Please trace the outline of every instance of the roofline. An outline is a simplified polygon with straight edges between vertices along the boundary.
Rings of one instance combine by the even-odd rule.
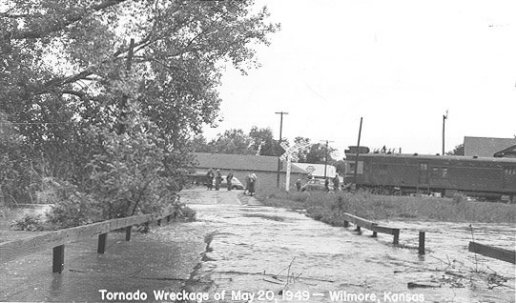
[[[480,161],[499,162],[516,163],[516,158],[485,157],[466,156],[448,155],[443,156],[433,155],[429,155],[407,154],[374,154],[368,153],[370,154],[359,154],[359,156],[374,157],[399,158],[409,158],[429,160],[434,160],[438,159],[441,160],[445,159],[446,160],[469,161]],[[355,157],[357,155],[350,155],[350,159]],[[348,157],[345,158],[348,159]]]
[[[258,172],[262,172],[275,173],[278,171],[276,170],[272,170],[254,169],[250,169],[230,168],[218,168],[214,167],[198,166],[193,166],[189,168],[198,169],[212,169],[227,170],[239,171]],[[306,174],[306,172],[303,172],[291,171],[291,174]],[[286,173],[286,170],[281,168],[280,173]]]

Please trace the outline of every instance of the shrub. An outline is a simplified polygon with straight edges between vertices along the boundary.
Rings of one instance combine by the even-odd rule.
[[[40,231],[44,229],[44,225],[40,215],[25,215],[25,216],[19,219],[15,220],[10,224],[11,228],[15,230],[28,231]]]
[[[88,224],[102,220],[102,207],[89,196],[84,194],[77,193],[77,194],[60,201],[54,205],[52,209],[47,215],[48,221],[56,227],[59,228],[68,228]]]
[[[458,192],[453,194],[452,200],[454,204],[459,204],[466,201],[467,199],[465,195],[461,193]]]

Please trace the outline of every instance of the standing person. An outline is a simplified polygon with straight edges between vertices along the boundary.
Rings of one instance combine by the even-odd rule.
[[[248,173],[245,178],[245,186],[244,195],[245,195],[249,194],[249,190],[250,180],[251,173]]]
[[[301,183],[302,183],[301,179],[297,179],[295,183],[297,191],[300,191],[301,189]]]
[[[212,190],[213,185],[213,181],[214,175],[213,170],[210,168],[206,176],[206,185],[208,190]]]
[[[330,189],[329,188],[329,178],[326,178],[325,181],[325,189],[328,193]]]
[[[249,176],[249,192],[250,196],[253,196],[255,192],[255,189],[257,180],[257,176],[253,173]]]
[[[333,179],[333,184],[334,190],[335,192],[339,191],[340,183],[339,175],[336,173],[334,178]]]
[[[220,185],[222,181],[222,175],[219,169],[218,168],[216,173],[215,180],[215,190],[219,191],[218,190],[220,189]]]
[[[230,171],[226,178],[227,182],[227,190],[230,191],[232,186],[233,173],[234,172]]]

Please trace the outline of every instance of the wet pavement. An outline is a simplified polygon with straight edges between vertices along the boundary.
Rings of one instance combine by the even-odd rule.
[[[361,236],[351,229],[330,226],[307,217],[303,214],[282,209],[251,205],[242,205],[233,198],[221,198],[224,192],[209,195],[219,195],[215,200],[198,200],[195,195],[206,194],[193,191],[191,195],[191,206],[197,210],[199,219],[211,234],[206,260],[194,275],[199,280],[211,280],[213,284],[191,285],[191,290],[208,292],[212,295],[225,293],[226,302],[244,302],[254,294],[254,301],[303,302],[498,302],[514,302],[515,288],[515,265],[467,252],[467,247],[471,237],[470,225],[435,222],[382,222],[389,226],[402,228],[400,236],[400,248],[392,245],[392,236],[380,234],[377,239],[370,237],[371,232],[364,230]],[[473,235],[478,242],[514,249],[516,227],[511,225],[474,224]],[[419,257],[416,249],[419,230],[427,230],[427,254]]]
[[[99,289],[115,292],[146,292],[150,301],[180,302],[170,297],[159,300],[152,293],[157,291],[185,292],[204,302],[514,302],[515,288],[515,265],[468,253],[467,246],[472,237],[469,225],[437,222],[382,222],[387,225],[402,228],[399,248],[392,245],[392,236],[380,234],[375,240],[366,229],[361,236],[351,229],[330,226],[307,217],[303,214],[282,209],[261,206],[254,198],[242,197],[241,191],[207,191],[203,188],[181,192],[181,200],[197,211],[197,222],[175,223],[154,229],[148,234],[135,234],[130,242],[124,242],[122,233],[110,233],[108,248],[105,255],[96,255],[96,240],[66,245],[65,271],[62,275],[50,273],[51,251],[26,257],[0,265],[0,301],[103,301]],[[514,249],[516,227],[513,225],[474,224],[473,237],[479,242]],[[427,254],[421,257],[413,247],[417,246],[418,232],[421,228],[427,231]]]
[[[202,231],[190,228],[188,224],[172,223],[163,227],[151,226],[151,232],[145,235],[133,232],[131,241],[125,242],[125,233],[110,232],[108,236],[108,241],[105,254],[97,254],[97,240],[95,239],[65,245],[65,264],[63,274],[51,273],[52,249],[43,252],[19,258],[13,261],[0,265],[0,301],[19,302],[119,302],[125,300],[108,300],[108,292],[118,292],[147,294],[147,301],[155,301],[153,291],[181,291],[191,278],[191,273],[199,263],[206,246]],[[106,290],[103,301],[102,289]],[[202,284],[201,280],[195,283]]]

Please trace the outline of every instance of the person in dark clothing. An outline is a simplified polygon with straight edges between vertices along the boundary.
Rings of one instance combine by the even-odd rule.
[[[226,178],[227,184],[227,190],[230,191],[232,186],[232,183],[233,175],[232,171],[230,171]]]
[[[333,177],[333,187],[335,192],[339,191],[340,190],[339,186],[340,188],[340,181],[339,176],[336,172],[334,179]]]
[[[326,178],[325,181],[325,189],[328,193],[330,189],[329,188],[329,178]]]
[[[295,183],[297,191],[300,191],[302,186],[302,182],[301,179],[297,179]]]
[[[249,193],[250,178],[251,174],[249,173],[245,178],[245,186],[244,195],[250,194]]]
[[[250,196],[253,196],[255,192],[256,182],[257,182],[257,178],[256,174],[253,173],[249,175],[249,187],[248,189]]]
[[[208,190],[212,190],[213,185],[213,181],[214,175],[212,168],[211,170],[210,168],[206,176],[206,185]]]
[[[218,190],[220,189],[220,185],[222,181],[222,175],[219,169],[218,168],[216,173],[215,180],[215,190],[219,191]]]

